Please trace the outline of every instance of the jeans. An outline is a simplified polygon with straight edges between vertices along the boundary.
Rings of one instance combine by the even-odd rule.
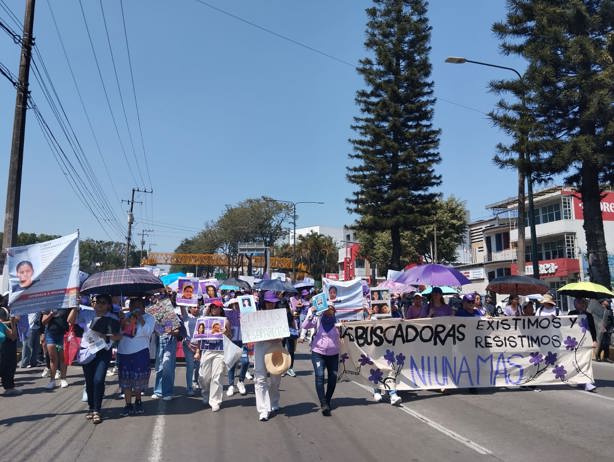
[[[239,382],[244,382],[249,365],[248,352],[247,345],[242,345],[242,342],[234,342],[236,345],[242,347],[242,354],[240,360]],[[228,385],[234,385],[236,370],[236,363],[234,366],[228,369]]]
[[[339,361],[339,355],[323,355],[312,351],[312,361],[314,369],[316,391],[321,405],[328,405],[329,407],[336,386]],[[324,389],[324,372],[325,368],[327,372],[327,383],[326,392]]]
[[[91,362],[82,366],[85,379],[85,384],[88,401],[89,410],[97,412],[100,412],[103,398],[104,398],[106,373],[112,356],[111,350],[102,349],[104,350],[99,351]]]
[[[194,352],[188,347],[189,341],[187,340],[182,343],[185,360],[186,370],[186,390],[189,392],[193,390],[193,383],[198,377],[199,362],[194,359]]]
[[[175,336],[161,335],[158,341],[158,347],[156,359],[156,373],[154,394],[164,397],[173,395],[174,387],[175,373],[177,341]]]
[[[283,339],[283,343],[286,348],[287,349],[291,359],[290,369],[292,369],[294,366],[295,353],[297,340],[296,338],[288,337]]]
[[[24,368],[28,366],[35,367],[37,364],[39,359],[41,347],[40,344],[40,329],[30,329],[24,341],[23,346],[22,358],[20,366]]]

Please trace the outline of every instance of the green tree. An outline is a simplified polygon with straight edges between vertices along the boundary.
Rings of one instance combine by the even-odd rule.
[[[30,233],[22,233],[24,232],[18,234],[17,239],[15,246],[22,246],[49,241],[55,239],[62,237],[59,235],[52,235],[41,233],[42,234]],[[0,232],[0,242],[3,238],[3,232]]]
[[[320,280],[325,273],[330,272],[337,272],[338,249],[332,237],[323,235],[313,232],[305,236],[298,236],[296,248],[296,264],[304,263],[307,266],[309,274],[316,280]]]
[[[348,168],[347,178],[358,188],[348,202],[348,210],[359,215],[356,228],[369,233],[390,232],[391,253],[389,267],[400,270],[402,257],[402,232],[411,232],[428,222],[433,213],[434,200],[439,196],[431,189],[441,183],[440,177],[434,171],[434,166],[441,161],[438,149],[440,131],[433,128],[433,83],[430,79],[431,67],[428,56],[430,49],[430,30],[427,15],[427,2],[423,0],[373,0],[374,6],[366,10],[368,18],[365,46],[372,56],[361,60],[357,71],[363,76],[367,88],[357,91],[356,102],[361,112],[352,127],[358,136],[352,140],[353,152],[349,157],[357,162]]]
[[[581,195],[584,208],[584,228],[586,237],[590,280],[607,286],[611,284],[600,204],[602,185],[611,180],[614,157],[614,63],[614,2],[610,0],[508,0],[508,13],[505,21],[494,24],[493,30],[500,39],[502,53],[517,55],[527,60],[528,66],[522,82],[515,80],[494,82],[493,88],[497,91],[524,94],[531,119],[529,150],[532,170],[545,177],[565,173],[567,183],[577,187]],[[517,117],[518,108],[500,107],[502,116]]]
[[[123,268],[125,261],[125,254],[126,244],[118,242],[89,239],[82,239],[79,244],[80,262],[80,269],[85,272],[91,273],[113,269]],[[133,245],[129,257],[129,267],[140,266],[140,254]]]

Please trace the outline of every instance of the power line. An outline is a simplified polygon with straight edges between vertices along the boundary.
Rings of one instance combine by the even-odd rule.
[[[121,200],[118,194],[111,174],[104,156],[97,136],[94,129],[89,113],[87,109],[77,80],[68,54],[50,1],[47,0],[47,4],[50,11],[53,23],[65,58],[68,66],[69,71],[83,110],[91,133],[93,138],[101,161],[113,193],[115,197],[117,204],[121,204]]]
[[[137,170],[140,179],[143,185],[145,183],[139,164],[134,145],[132,133],[128,119],[120,83],[116,64],[112,46],[111,44],[109,32],[102,0],[99,1],[102,14],[103,23],[107,42],[111,58],[114,74],[119,96],[121,106],[126,126],[128,132],[128,136]]]
[[[23,28],[23,24],[3,0],[0,0],[0,8],[2,8],[9,16],[13,22],[14,22],[18,29],[22,29]]]
[[[98,73],[103,89],[106,101],[113,123],[115,130],[122,152],[130,173],[135,184],[138,184],[138,182],[128,158],[124,145],[121,138],[117,122],[110,101],[109,95],[105,84],[97,54],[96,53],[92,37],[84,10],[82,0],[79,0],[80,9],[85,26],[93,56],[95,61]]]

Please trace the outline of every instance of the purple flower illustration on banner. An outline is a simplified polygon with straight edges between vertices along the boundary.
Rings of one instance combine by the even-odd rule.
[[[566,348],[566,350],[572,351],[573,350],[577,347],[578,343],[576,339],[571,337],[572,336],[568,336],[564,341],[563,343],[565,344]]]
[[[586,317],[582,319],[581,318],[579,326],[581,327],[583,334],[584,332],[585,334],[589,327],[587,318]]]
[[[363,354],[362,353],[359,359],[360,360],[358,360],[361,366],[369,365],[373,365],[373,361],[367,356]]]
[[[376,384],[380,383],[383,377],[383,372],[379,369],[370,369],[370,373],[371,373],[368,379],[370,381]]]
[[[565,380],[566,374],[567,372],[564,367],[565,366],[559,365],[555,367],[554,367],[552,371],[554,374],[556,379]]]
[[[396,357],[396,359],[398,366],[402,368],[404,366],[406,358],[404,354],[403,353],[399,353]]]
[[[544,359],[542,354],[538,352],[533,352],[535,353],[530,353],[531,358],[530,359],[530,363],[534,365],[539,365]]]
[[[343,353],[340,358],[340,362],[342,363],[346,363],[344,362],[349,359],[349,355],[347,353]]]
[[[544,361],[546,366],[551,365],[555,365],[555,364],[557,360],[557,354],[552,352],[548,352],[548,353],[546,356]]]
[[[390,364],[388,365],[393,365],[395,361],[395,358],[394,351],[387,349],[385,355],[384,354],[384,359]]]

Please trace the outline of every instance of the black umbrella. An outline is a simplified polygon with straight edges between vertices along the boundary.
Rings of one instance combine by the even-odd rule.
[[[544,294],[549,291],[550,288],[548,284],[541,280],[526,276],[505,276],[496,278],[489,282],[488,286],[486,288],[487,291],[491,291],[500,294],[506,294],[519,295]]]
[[[86,279],[82,285],[80,291],[81,295],[96,294],[121,295],[127,296],[138,295],[155,292],[164,289],[164,285],[160,279],[148,271],[143,269],[116,269],[93,274]]]
[[[269,280],[263,280],[259,283],[258,288],[260,290],[268,290],[276,292],[298,292],[289,282],[285,282],[278,279],[271,279]]]
[[[220,286],[226,285],[239,287],[241,289],[247,290],[251,290],[251,285],[246,281],[236,278],[232,277],[225,280],[220,283]]]

